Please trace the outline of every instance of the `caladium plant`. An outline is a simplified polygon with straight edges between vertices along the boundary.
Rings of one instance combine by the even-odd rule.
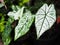
[[[18,24],[15,28],[15,35],[14,40],[18,39],[20,37],[28,32],[31,25],[33,21],[34,17],[34,15],[32,15],[30,11],[26,10],[26,11],[23,15],[24,7],[23,7],[20,9],[17,5],[17,9],[18,9],[16,13],[15,10],[13,12],[9,12],[8,15],[8,16],[12,17],[16,20],[20,20],[18,22]]]
[[[32,15],[30,11],[26,11],[26,12],[23,16],[19,21],[18,24],[15,29],[15,40],[22,36],[28,32],[32,23],[34,19],[34,15]]]
[[[17,20],[22,17],[24,8],[23,6],[21,9],[17,6],[16,5],[17,11],[15,10],[14,5],[12,6],[13,12],[9,12],[8,15],[10,17],[14,19],[15,20]]]
[[[3,33],[2,33],[2,39],[4,43],[4,45],[9,45],[9,44],[12,39],[10,36],[10,34],[12,30],[11,25],[14,20],[18,20],[18,23],[14,30],[15,31],[14,40],[16,40],[27,33],[29,30],[34,20],[35,20],[35,27],[36,27],[37,39],[39,39],[41,35],[42,35],[45,31],[47,31],[49,28],[51,28],[55,22],[56,20],[56,12],[53,4],[51,4],[49,6],[47,4],[45,4],[38,10],[37,13],[33,15],[29,10],[28,10],[23,6],[23,7],[16,6],[14,5],[12,6],[12,9],[13,11],[8,12],[8,14],[7,14],[9,17],[8,23],[6,24],[5,28],[6,27]],[[24,12],[24,11],[26,11]],[[24,9],[25,9],[25,10]],[[5,39],[4,39],[5,38]]]
[[[37,38],[38,40],[40,36],[47,30],[52,27],[53,23],[54,24],[56,20],[56,12],[53,4],[50,4],[49,6],[46,4],[44,4],[37,12],[35,16],[35,25],[37,34]],[[34,19],[32,14],[30,13],[32,12],[27,11],[25,14],[23,13],[24,7],[20,8],[22,9],[17,8],[20,9],[16,12],[9,12],[8,15],[9,16],[13,17],[15,20],[19,18],[19,20],[18,24],[15,28],[15,39],[14,37],[15,41],[17,39],[26,33],[27,33]]]
[[[46,4],[44,4],[37,12],[35,18],[35,23],[37,35],[37,39],[39,39],[40,36],[47,30],[52,27],[53,23],[54,24],[56,20],[56,12],[53,4],[50,4],[49,6]]]

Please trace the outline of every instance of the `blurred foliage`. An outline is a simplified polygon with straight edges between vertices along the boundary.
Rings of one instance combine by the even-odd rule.
[[[1,13],[0,16],[0,20],[1,18],[0,23],[0,32],[3,32],[5,27],[5,24],[4,26],[5,21],[3,20],[5,20],[4,15],[3,17]]]
[[[54,3],[55,0],[37,0],[39,1],[35,0],[16,0],[18,1],[14,0],[4,0],[5,4],[7,8],[7,10],[5,9],[0,9],[2,10],[0,11],[4,10],[5,13],[8,13],[6,12],[11,10],[11,6],[14,5],[19,5],[20,7],[24,5],[25,6],[29,9],[30,9],[31,12],[34,13],[45,3],[52,4],[50,3]]]
[[[11,34],[12,29],[11,24],[14,20],[11,18],[10,17],[6,23],[4,30],[2,33],[2,39],[4,43],[4,45],[8,45],[11,41],[12,39],[10,34]]]
[[[0,8],[4,6],[4,4],[2,3],[0,3]]]
[[[30,1],[28,0],[21,0],[19,3],[20,6],[22,6],[26,3]]]

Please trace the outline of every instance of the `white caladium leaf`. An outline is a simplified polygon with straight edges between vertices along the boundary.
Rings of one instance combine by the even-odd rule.
[[[10,17],[11,17],[16,20],[17,20],[22,17],[24,9],[24,7],[21,8],[16,11],[14,9],[13,12],[9,12],[7,15]],[[17,6],[16,5],[16,7],[17,7]],[[19,8],[19,7],[18,6],[18,8]]]
[[[31,14],[30,11],[27,11],[24,15],[19,21],[18,24],[15,29],[15,35],[14,39],[16,40],[20,37],[24,35],[28,32],[30,27],[33,22],[34,18],[34,15]]]
[[[35,18],[35,23],[37,35],[37,38],[38,40],[40,36],[46,31],[50,28],[51,28],[54,23],[56,20],[56,12],[54,8],[54,5],[52,4],[48,6],[49,5],[45,4],[37,11]]]

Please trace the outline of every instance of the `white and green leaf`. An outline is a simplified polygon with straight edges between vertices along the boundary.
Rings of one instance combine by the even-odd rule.
[[[37,35],[37,39],[39,39],[40,36],[46,31],[50,28],[51,28],[54,23],[55,23],[56,19],[56,12],[53,4],[49,5],[49,6],[46,4],[44,4],[37,12],[35,18],[35,23]]]
[[[24,7],[23,7],[19,9],[18,8],[20,7],[16,6],[18,10],[17,11],[13,10],[13,12],[9,12],[8,15],[10,17],[16,20],[17,20],[22,17],[24,9]],[[13,7],[14,9],[14,6]]]
[[[30,11],[26,11],[26,12],[23,17],[19,20],[18,24],[15,29],[15,35],[14,40],[16,40],[20,37],[24,35],[29,31],[30,27],[33,22],[34,18],[34,15],[31,14]]]

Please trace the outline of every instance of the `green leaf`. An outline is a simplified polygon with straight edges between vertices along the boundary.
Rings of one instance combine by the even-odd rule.
[[[29,2],[31,0],[21,0],[19,4],[21,6],[25,5],[24,4]]]
[[[4,43],[4,45],[9,45],[9,43],[10,43],[12,39],[10,35],[12,30],[11,25],[11,24],[13,21],[10,17],[6,23],[4,31],[2,33],[2,39]]]
[[[1,17],[0,24],[0,32],[3,32],[5,27],[4,22],[5,24],[5,20],[4,16],[1,16],[3,14],[0,14]]]
[[[23,0],[23,3],[25,3],[29,2],[29,0]]]
[[[37,11],[35,19],[35,23],[37,35],[37,39],[39,39],[40,36],[46,31],[50,28],[51,28],[54,23],[55,23],[56,19],[56,12],[54,8],[54,5],[53,4],[49,5],[49,8],[47,4],[45,4]]]
[[[12,40],[11,37],[7,37],[4,43],[4,45],[9,45],[9,44],[11,41]]]
[[[20,10],[20,7],[16,5],[17,6],[13,5],[12,4],[12,9],[13,11],[17,11]]]
[[[24,35],[28,32],[30,27],[33,22],[34,18],[34,15],[31,14],[30,11],[26,11],[26,12],[23,17],[19,20],[18,24],[15,29],[15,35],[14,40],[16,40],[20,37]]]
[[[7,15],[12,18],[16,20],[17,20],[22,17],[23,13],[24,7],[20,8],[17,6],[16,6],[18,10],[17,11],[13,10],[13,11],[8,13]],[[14,5],[13,8],[14,10]]]
[[[11,25],[9,24],[7,24],[3,33],[2,34],[2,39],[4,43],[4,45],[8,45],[10,43],[11,39],[10,35],[12,28],[11,30]]]

